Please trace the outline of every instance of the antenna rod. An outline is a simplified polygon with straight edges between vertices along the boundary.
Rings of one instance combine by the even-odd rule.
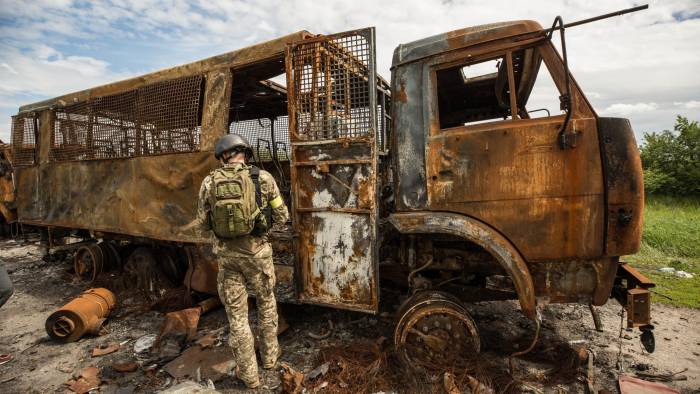
[[[582,20],[569,23],[562,26],[553,27],[548,29],[544,29],[544,33],[547,34],[555,30],[559,30],[584,24],[608,18],[622,15],[642,10],[648,9],[648,4],[643,5],[606,14],[597,16]]]

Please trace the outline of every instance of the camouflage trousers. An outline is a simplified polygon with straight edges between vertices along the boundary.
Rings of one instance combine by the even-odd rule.
[[[256,255],[248,255],[225,253],[218,253],[217,257],[219,269],[217,280],[219,295],[226,310],[230,326],[229,343],[232,348],[238,368],[238,377],[249,387],[256,386],[259,382],[253,335],[248,321],[248,296],[246,285],[250,286],[255,292],[258,313],[259,339],[259,346],[263,367],[270,368],[274,366],[279,352],[279,346],[277,338],[278,318],[274,293],[275,278],[273,262],[270,252],[265,253],[269,246]]]

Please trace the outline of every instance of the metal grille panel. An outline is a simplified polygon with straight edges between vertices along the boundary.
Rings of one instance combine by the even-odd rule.
[[[275,154],[278,161],[289,161],[289,142],[288,119],[287,115],[275,119],[272,125],[270,118],[265,118],[240,121],[235,121],[230,124],[229,132],[242,135],[248,140],[253,149],[255,157],[255,161],[271,161],[273,150]],[[272,137],[272,126],[274,126],[274,139]],[[273,149],[273,140],[275,145]]]
[[[199,150],[201,116],[202,76],[192,76],[153,84],[128,92],[98,98],[91,101],[74,104],[54,111],[54,132],[52,146],[50,152],[50,161],[61,161],[122,158],[181,152],[190,152]]]
[[[370,66],[372,50],[370,41],[362,35],[350,33],[325,40],[300,44],[294,48],[292,59],[295,85],[294,89],[296,112],[297,132],[301,139],[316,140],[346,137],[357,137],[366,135],[372,131],[372,109],[370,101]]]
[[[12,132],[11,139],[12,145],[13,165],[18,167],[23,166],[30,166],[36,164],[36,138],[38,134],[38,119],[33,113],[16,115],[12,117]]]

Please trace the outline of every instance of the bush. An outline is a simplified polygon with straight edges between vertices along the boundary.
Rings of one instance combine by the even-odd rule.
[[[700,127],[697,121],[690,122],[687,118],[678,116],[673,131],[666,130],[659,133],[644,133],[645,144],[640,149],[645,181],[645,191],[650,194],[656,194],[686,196],[700,196]]]

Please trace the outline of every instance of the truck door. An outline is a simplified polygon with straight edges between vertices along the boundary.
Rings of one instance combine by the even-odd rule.
[[[291,154],[292,210],[296,244],[296,264],[295,268],[298,298],[303,302],[376,313],[378,307],[377,226],[377,148],[376,144],[377,116],[375,48],[375,36],[374,27],[332,35],[315,37],[288,45],[286,57]]]
[[[488,223],[513,242],[527,261],[542,261],[566,258],[590,258],[602,255],[604,208],[603,180],[595,115],[576,83],[571,83],[572,106],[569,122],[559,107],[544,109],[537,104],[543,97],[547,103],[554,103],[558,96],[565,93],[565,70],[551,43],[547,42],[535,47],[517,48],[511,51],[499,51],[471,57],[459,53],[447,54],[455,59],[437,59],[442,62],[434,66],[433,115],[426,164],[430,209],[460,212]],[[564,123],[572,146],[561,147],[561,131]],[[551,89],[539,90],[537,83],[552,80]]]

